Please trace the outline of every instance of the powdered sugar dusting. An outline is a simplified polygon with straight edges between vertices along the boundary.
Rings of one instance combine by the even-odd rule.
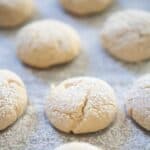
[[[32,105],[28,105],[26,113],[17,121],[10,127],[9,128],[5,130],[0,132],[0,149],[3,150],[20,150],[24,149],[26,145],[29,140],[29,138],[35,130],[36,126],[36,114],[34,109]]]
[[[30,127],[35,128],[33,118],[29,124],[25,124],[24,117],[20,126],[17,121],[12,127],[17,126],[11,133],[13,138],[5,137],[5,140],[0,138],[0,142],[5,146],[2,150],[24,150],[52,150],[61,144],[71,141],[84,141],[100,146],[105,150],[150,150],[150,137],[149,133],[141,129],[126,116],[124,108],[124,100],[123,98],[126,93],[128,88],[136,78],[149,72],[150,62],[148,61],[133,65],[120,62],[114,59],[103,51],[100,47],[99,32],[103,24],[103,21],[117,9],[122,10],[123,8],[134,7],[150,10],[150,0],[117,0],[113,7],[102,13],[88,18],[79,18],[73,17],[63,12],[59,5],[57,0],[44,0],[46,1],[36,0],[40,9],[37,18],[54,18],[68,23],[79,31],[82,41],[83,49],[80,56],[76,60],[69,64],[52,68],[45,70],[36,70],[22,65],[15,56],[15,45],[13,44],[14,36],[17,30],[7,31],[0,31],[0,42],[1,40],[0,49],[1,54],[0,57],[0,67],[12,70],[18,73],[25,83],[31,100],[36,108],[37,114],[37,127],[36,131],[29,140],[19,140],[22,135],[21,133],[29,133],[31,136]],[[49,84],[57,84],[68,78],[76,76],[86,76],[84,75],[97,77],[106,80],[115,90],[118,96],[119,111],[117,120],[110,127],[103,131],[92,134],[79,136],[72,135],[59,132],[50,125],[45,115],[44,111],[45,97],[49,90]],[[10,148],[6,146],[8,142],[14,141],[18,139]],[[17,128],[20,128],[21,125],[21,131],[16,133]],[[30,116],[26,115],[30,118]]]

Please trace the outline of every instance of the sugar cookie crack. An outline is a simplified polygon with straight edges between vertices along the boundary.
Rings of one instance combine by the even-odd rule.
[[[81,109],[82,114],[81,117],[81,118],[76,124],[72,130],[73,134],[83,120],[85,115],[85,109],[87,105],[89,99],[88,98],[91,90],[90,88],[87,92],[86,96],[85,96],[83,105]]]
[[[80,123],[81,123],[84,118],[86,105],[87,105],[89,93],[90,90],[88,90],[87,93],[84,98],[83,103],[80,109],[81,110],[78,110],[74,112],[67,112],[61,111],[57,109],[55,109],[52,111],[60,114],[64,113],[62,114],[65,115],[68,117],[74,122],[73,125],[68,132],[73,132],[73,134],[76,129],[76,127],[77,129]]]

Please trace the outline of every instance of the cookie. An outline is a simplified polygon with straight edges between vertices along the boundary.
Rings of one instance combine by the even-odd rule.
[[[101,33],[101,43],[104,48],[113,56],[123,61],[133,63],[145,60],[150,59],[150,49],[149,51],[150,45],[150,27],[149,29],[150,23],[150,13],[140,10],[126,10],[124,11],[118,12],[113,14],[106,22],[103,27]]]
[[[13,124],[25,111],[27,106],[27,95],[25,86],[21,79],[15,74],[14,73],[7,70],[0,70],[0,130],[4,130],[5,129],[9,126]]]
[[[72,132],[72,133],[76,134],[89,133],[98,131],[103,129],[109,126],[114,120],[117,112],[117,108],[116,99],[113,89],[105,82],[101,80],[95,78],[87,77],[78,77],[76,78],[72,78],[64,81],[57,86],[51,89],[46,105],[46,114],[49,120],[53,126],[61,131],[68,133]]]
[[[99,148],[90,144],[82,142],[73,142],[71,143],[64,144],[56,148],[55,150],[86,150],[84,149],[89,150],[103,150]]]
[[[127,94],[126,101],[127,101],[126,106],[128,114],[134,121],[142,127],[149,131],[150,131],[150,74],[149,74],[142,77],[136,81],[131,89]]]
[[[34,5],[33,0],[0,0],[0,27],[15,27],[23,23],[31,17],[34,11]]]
[[[30,66],[38,68],[46,68],[52,66],[69,62],[72,60],[79,54],[81,45],[80,44],[80,39],[78,33],[70,26],[66,24],[59,21],[53,20],[44,20],[40,21],[37,21],[30,24],[24,27],[19,32],[17,38],[17,50],[18,58],[24,63]]]
[[[63,8],[69,12],[70,12],[77,15],[81,16],[88,15],[100,12],[104,10],[106,8],[111,4],[113,0],[60,0],[60,2]]]

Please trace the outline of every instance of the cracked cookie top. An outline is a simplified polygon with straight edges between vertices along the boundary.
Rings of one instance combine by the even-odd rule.
[[[2,130],[6,128],[12,124],[22,115],[25,110],[27,103],[27,95],[26,90],[24,84],[20,78],[15,74],[7,70],[0,70],[0,130]]]
[[[75,78],[72,78],[64,81],[57,86],[52,88],[47,102],[46,105],[46,113],[49,119],[53,126],[62,131],[67,133],[72,132],[76,134],[94,132],[105,128],[114,120],[116,113],[117,110],[116,101],[115,95],[113,89],[105,82],[101,80],[95,78],[87,77],[79,77]]]

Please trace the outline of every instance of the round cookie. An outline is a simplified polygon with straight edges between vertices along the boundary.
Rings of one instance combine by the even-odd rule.
[[[29,65],[33,67],[42,68],[46,68],[54,65],[66,63],[72,60],[79,54],[80,50],[80,40],[79,36],[75,30],[71,27],[68,25],[58,21],[52,20],[45,20],[41,21],[37,21],[26,26],[19,32],[17,44],[17,48],[18,56],[22,62]]]
[[[13,124],[24,112],[26,108],[27,104],[27,95],[26,90],[24,84],[20,78],[15,74],[7,70],[0,70],[0,130],[2,130]]]
[[[132,88],[127,95],[127,102],[126,106],[128,114],[132,119],[142,127],[149,131],[150,131],[150,74],[149,74],[142,77],[136,81]]]
[[[126,10],[114,14],[109,18],[108,19],[104,25],[104,27],[101,32],[101,42],[103,46],[110,54],[119,59],[124,61],[133,63],[134,62],[138,62],[143,60],[150,59],[150,49],[149,51],[150,45],[150,27],[149,29],[150,23],[150,13],[140,10]]]
[[[31,17],[33,13],[34,8],[33,1],[34,0],[0,0],[0,27],[13,27],[21,24]]]
[[[87,143],[81,142],[70,142],[72,143],[68,143],[60,146],[55,149],[56,150],[103,150],[99,148]]]
[[[68,133],[73,132],[71,133],[78,134],[96,132],[96,131],[101,130],[107,127],[112,123],[115,118],[117,110],[116,101],[115,95],[113,89],[105,82],[101,80],[95,78],[87,77],[80,77],[76,78],[72,78],[64,81],[57,86],[51,89],[51,91],[48,100],[46,104],[46,113],[49,120],[53,126],[61,131]]]
[[[77,15],[84,16],[82,15],[87,15],[103,11],[106,8],[111,4],[113,0],[60,0],[61,5],[65,8],[64,9],[68,10],[67,11]]]

